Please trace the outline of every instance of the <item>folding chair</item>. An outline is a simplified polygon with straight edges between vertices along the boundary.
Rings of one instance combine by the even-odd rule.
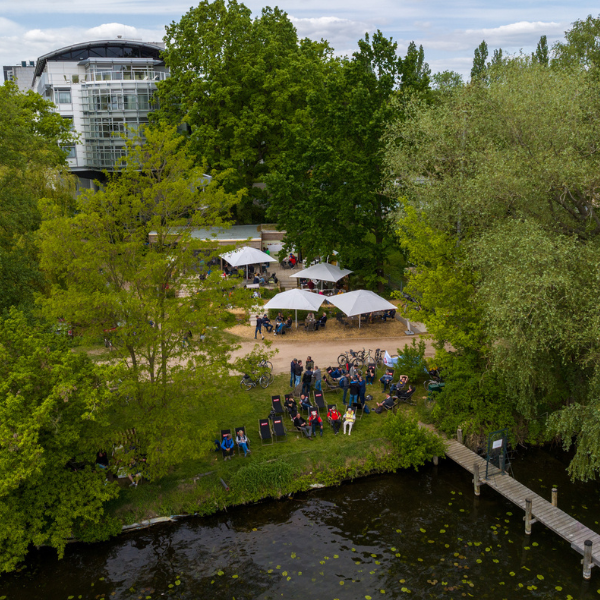
[[[230,453],[226,452],[222,447],[221,449],[224,460],[227,456],[235,456],[235,450],[236,446],[235,444],[235,440],[232,441],[234,441],[234,445]],[[231,436],[231,430],[229,429],[224,429],[226,430],[221,430],[221,441],[225,438],[226,434]]]
[[[298,407],[293,395],[294,394],[286,394],[285,397],[285,404],[284,406],[291,418],[292,412],[288,406],[288,403],[290,399],[293,401],[296,408],[296,412],[298,412]]]
[[[416,388],[413,388],[413,390],[409,392],[402,392],[397,396],[398,402],[399,403],[401,402],[413,405],[416,403],[412,401],[412,397],[416,390]]]
[[[288,434],[283,422],[282,418],[277,416],[273,418],[273,427],[275,442],[278,437],[284,437]]]
[[[341,389],[337,383],[338,382],[333,382],[333,383],[325,376],[324,375],[323,380],[324,381],[326,386],[326,390],[330,392],[336,392],[340,390]]]
[[[394,398],[394,403],[391,407],[387,407],[384,403],[383,408],[385,409],[386,415],[386,419],[388,415],[390,413],[396,414],[395,413],[395,412],[399,404],[398,398]]]
[[[313,393],[314,397],[314,401],[316,405],[319,410],[319,412],[326,409],[323,393],[320,391],[314,391]]]
[[[360,401],[358,403],[354,403],[352,406],[356,418],[358,418],[359,409],[360,411],[360,416],[361,420],[364,413],[364,404],[361,404]]]
[[[330,409],[336,408],[337,410],[337,405],[335,404],[327,404],[327,411],[332,410]],[[331,420],[328,416],[327,419],[327,421],[330,426],[333,430],[333,425]]]
[[[284,414],[284,409],[282,405],[280,395],[274,395],[276,396],[272,396],[272,406],[275,413],[275,414],[280,415]]]
[[[259,419],[259,435],[261,439],[261,445],[263,445],[265,440],[271,440],[271,443],[273,443],[273,437],[269,420],[267,419]]]

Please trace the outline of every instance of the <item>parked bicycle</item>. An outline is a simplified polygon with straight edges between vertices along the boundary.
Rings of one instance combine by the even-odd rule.
[[[245,391],[249,391],[258,385],[265,390],[274,380],[273,374],[262,375],[257,378],[259,379],[254,379],[254,376],[244,374],[240,382],[241,389]]]
[[[443,383],[443,379],[441,375],[441,366],[440,368],[426,369],[426,371],[431,379],[427,379],[424,383],[424,387],[426,391],[429,391],[429,385],[438,385]]]
[[[258,367],[261,368],[269,368],[270,372],[271,371],[273,370],[273,366],[271,362],[267,360],[262,360],[258,363]]]
[[[360,367],[366,365],[366,356],[367,352],[363,347],[363,351],[353,351],[352,349],[338,356],[338,362],[339,366],[343,367],[350,366]]]

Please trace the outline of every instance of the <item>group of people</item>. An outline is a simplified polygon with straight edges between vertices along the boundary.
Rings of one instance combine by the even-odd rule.
[[[366,390],[367,382],[355,368],[351,367],[349,372],[344,369],[339,367],[333,368],[329,367],[327,371],[333,382],[337,382],[338,387],[343,390],[343,397],[342,401],[345,406],[349,395],[348,407],[358,406],[363,408],[365,414],[369,414],[370,410],[366,403]],[[335,383],[329,384],[334,385]]]
[[[294,388],[302,384],[302,394],[307,395],[311,392],[311,388],[318,391],[322,391],[322,373],[319,367],[315,366],[314,362],[309,355],[306,360],[306,369],[301,360],[294,358],[290,365],[290,387]]]
[[[314,326],[314,330],[317,331],[321,328],[325,328],[328,319],[325,311],[320,318],[315,317],[315,316],[311,311],[305,319],[304,325],[306,330]]]
[[[300,398],[301,407],[305,409],[309,413],[308,422],[303,418],[299,411],[295,399],[290,395],[286,400],[285,407],[296,429],[304,434],[307,438],[312,440],[319,433],[322,438],[323,434],[323,420],[320,416],[317,408],[312,406],[309,396],[302,394]],[[349,406],[344,416],[339,412],[336,406],[332,406],[327,413],[327,420],[331,425],[336,436],[339,432],[340,428],[343,423],[343,432],[345,435],[348,428],[348,435],[351,435],[351,431],[356,417],[353,409]]]
[[[244,452],[244,457],[251,452],[249,448],[249,441],[243,429],[236,430],[236,436],[235,443],[230,433],[224,434],[220,446],[223,454],[224,460],[229,460],[233,457],[235,445],[237,445],[240,450]]]
[[[263,326],[268,333],[272,332],[276,335],[284,335],[286,330],[291,329],[293,321],[290,315],[286,319],[280,312],[276,319],[275,325],[273,325],[267,313],[262,316],[256,314],[255,340],[260,333],[262,339],[265,340],[262,331]]]

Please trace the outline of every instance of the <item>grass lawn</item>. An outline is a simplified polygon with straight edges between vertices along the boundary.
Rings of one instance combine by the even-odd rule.
[[[285,394],[290,392],[289,375],[277,375],[272,385],[265,390],[257,386],[246,393],[239,388],[239,377],[231,377],[229,388],[223,391],[223,403],[218,416],[219,429],[214,432],[217,438],[221,429],[229,428],[233,431],[236,426],[245,426],[252,452],[247,457],[236,455],[231,461],[224,461],[220,452],[210,452],[201,460],[192,460],[182,463],[169,475],[157,481],[141,483],[137,488],[124,487],[119,497],[107,506],[108,512],[126,523],[131,523],[147,518],[187,513],[209,514],[230,505],[256,501],[260,497],[279,496],[308,488],[315,484],[334,485],[349,477],[359,476],[375,470],[393,470],[394,462],[389,443],[382,436],[381,426],[388,415],[373,413],[358,417],[350,436],[339,433],[336,437],[323,414],[324,426],[323,436],[311,441],[295,431],[288,416],[283,416],[289,434],[279,442],[262,445],[258,432],[258,419],[268,417],[271,407],[271,396],[277,394],[283,399]],[[239,485],[234,485],[238,472],[243,468],[251,476],[272,473],[264,478],[270,482],[261,488],[261,494],[250,494]],[[339,412],[344,413],[341,390],[337,392],[324,392],[326,404],[337,403]],[[380,384],[376,379],[376,384],[367,386],[367,393],[374,396],[371,407],[384,398]],[[277,484],[277,468],[282,469],[283,462],[288,477],[284,484]],[[231,488],[227,492],[222,484],[221,479]],[[400,410],[414,410],[407,405]],[[293,470],[293,481],[289,480]]]

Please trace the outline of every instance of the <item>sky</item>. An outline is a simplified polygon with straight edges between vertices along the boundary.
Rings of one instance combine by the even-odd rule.
[[[423,45],[426,59],[433,72],[456,70],[468,79],[475,49],[484,38],[490,49],[501,48],[507,53],[532,52],[541,35],[546,35],[550,44],[561,38],[573,21],[600,13],[599,4],[581,0],[562,1],[552,0],[379,0],[282,0],[268,4],[265,0],[245,0],[246,4],[257,16],[264,5],[277,6],[286,11],[302,37],[328,40],[338,54],[349,54],[356,49],[357,41],[366,34],[379,30],[396,41],[402,56],[411,40]],[[192,0],[101,0],[94,2],[83,0],[0,0],[0,65],[20,64],[22,60],[35,60],[43,54],[74,43],[97,39],[114,39],[117,35],[150,42],[163,40],[164,26],[180,19],[193,4]]]

